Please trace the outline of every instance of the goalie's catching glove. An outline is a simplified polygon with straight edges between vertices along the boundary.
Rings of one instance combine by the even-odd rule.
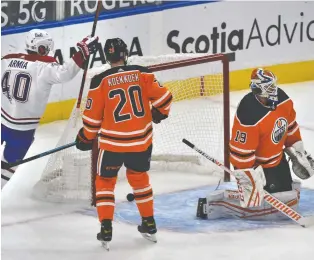
[[[76,148],[82,151],[87,151],[92,150],[93,144],[93,140],[90,140],[85,137],[83,130],[83,128],[81,128],[78,133],[76,139]]]
[[[82,53],[84,60],[87,60],[89,55],[94,53],[97,51],[98,39],[99,39],[98,36],[90,37],[92,36],[87,36],[81,41],[77,43],[77,46],[80,52]]]
[[[314,175],[314,161],[310,154],[309,154],[304,150],[303,141],[299,141],[295,143],[290,147],[284,149],[285,152],[290,158],[292,162],[292,169],[295,174],[300,178],[303,179],[307,179]]]
[[[152,119],[155,124],[159,124],[162,120],[166,119],[168,116],[161,113],[157,108],[153,107],[152,106],[151,113],[152,115]]]

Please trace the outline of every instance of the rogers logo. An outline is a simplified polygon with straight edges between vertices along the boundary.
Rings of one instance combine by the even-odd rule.
[[[188,37],[184,39],[180,38],[180,30],[174,30],[170,31],[167,37],[167,45],[177,53],[210,53],[214,54],[218,53],[233,52],[250,48],[252,42],[255,47],[258,43],[260,47],[264,47],[265,45],[272,46],[280,45],[284,41],[290,44],[297,41],[301,42],[309,40],[310,41],[314,41],[313,26],[314,28],[314,20],[309,21],[308,23],[304,23],[301,19],[304,19],[304,12],[300,12],[300,21],[290,21],[286,23],[282,22],[282,16],[278,14],[277,23],[275,24],[271,24],[267,27],[260,25],[258,20],[255,18],[249,30],[245,29],[235,29],[230,31],[230,24],[229,27],[225,21],[221,23],[220,27],[212,27],[212,30],[205,34],[200,35],[194,38],[192,37]],[[283,20],[287,20],[285,16]],[[226,32],[227,28],[230,32]]]

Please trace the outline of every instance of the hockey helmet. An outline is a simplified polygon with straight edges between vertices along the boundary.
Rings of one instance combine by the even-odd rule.
[[[273,110],[275,110],[278,103],[278,94],[277,79],[276,77],[271,71],[262,69],[263,68],[257,68],[252,71],[251,78],[250,87],[254,95],[260,96],[261,97],[266,98],[267,101],[266,106],[272,109]]]
[[[46,31],[38,29],[34,29],[30,31],[29,31],[26,37],[26,50],[31,51],[37,53],[42,56],[46,56],[51,51],[53,51],[54,46],[54,42],[51,36]]]
[[[125,64],[126,64],[128,57],[128,51],[127,46],[122,39],[118,38],[115,38],[111,39],[107,39],[107,40],[104,47],[104,51],[106,58],[106,60],[109,64],[123,60]]]

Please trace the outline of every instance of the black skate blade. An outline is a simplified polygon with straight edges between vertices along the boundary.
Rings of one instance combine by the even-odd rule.
[[[149,241],[156,243],[157,243],[157,239],[156,234],[141,233],[141,234],[143,237],[144,238]]]

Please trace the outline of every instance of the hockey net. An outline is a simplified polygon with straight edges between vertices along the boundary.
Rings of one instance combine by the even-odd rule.
[[[130,57],[128,63],[137,65],[148,66],[155,75],[160,83],[168,88],[172,93],[174,98],[169,117],[159,124],[154,125],[153,150],[151,169],[152,174],[154,170],[187,172],[212,174],[214,173],[225,174],[225,182],[229,178],[228,174],[222,172],[219,168],[203,158],[190,148],[182,143],[183,138],[189,140],[208,153],[212,155],[229,167],[229,154],[228,150],[229,136],[229,65],[227,57],[223,55],[176,54],[151,57]],[[86,203],[92,200],[92,195],[97,158],[97,144],[92,152],[82,152],[73,147],[54,154],[50,157],[39,182],[35,185],[33,194],[39,199],[57,202],[77,202]],[[63,134],[56,146],[60,146],[74,141],[78,131],[82,126],[81,116],[74,108]],[[84,96],[86,96],[91,78],[109,68],[106,64],[105,66],[91,69],[87,75]],[[125,179],[124,173],[120,171],[118,180]],[[84,108],[84,101],[80,107]]]

